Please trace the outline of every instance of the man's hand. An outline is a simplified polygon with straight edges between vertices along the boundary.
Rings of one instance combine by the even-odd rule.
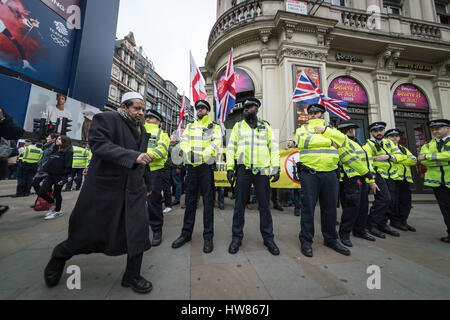
[[[150,196],[152,193],[152,191],[148,192],[147,191],[147,196]]]
[[[182,170],[180,168],[176,168],[176,174],[181,174]]]
[[[315,130],[316,132],[321,134],[325,132],[326,130],[326,128],[325,127],[317,126],[316,125]]]
[[[426,160],[426,155],[424,154],[420,154],[418,158],[418,162],[419,160],[421,162]]]
[[[370,184],[370,188],[372,191],[375,196],[377,192],[380,191],[380,190],[376,183],[372,183],[374,184]]]
[[[234,171],[230,170],[228,170],[227,173],[227,179],[233,188],[233,186],[236,180],[236,177]]]
[[[139,164],[144,165],[148,165],[151,161],[152,163],[152,158],[149,154],[145,153],[143,153],[137,158],[136,163]]]
[[[86,169],[84,169],[82,174],[85,176],[87,175],[88,171],[87,167]]]
[[[391,157],[388,155],[378,155],[380,156],[376,156],[374,159],[374,161],[385,161],[390,159]]]
[[[275,183],[279,181],[280,177],[280,169],[278,168],[274,168],[273,172],[272,173],[272,174],[269,179],[271,183]]]

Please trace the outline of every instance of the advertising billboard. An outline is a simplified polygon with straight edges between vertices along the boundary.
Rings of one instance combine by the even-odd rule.
[[[65,20],[41,1],[31,0],[0,0],[0,65],[64,91],[68,90],[74,47],[74,43],[77,30],[69,28]]]
[[[332,81],[329,87],[328,92],[328,97],[352,103],[364,105],[368,105],[368,98],[365,89],[359,84],[351,78],[345,77],[339,77]]]
[[[236,92],[237,94],[247,92],[252,92],[256,89],[254,89],[254,84],[252,80],[248,74],[244,71],[240,69],[236,69],[235,71],[236,83]],[[217,88],[219,101],[221,101],[224,95],[226,90],[225,85],[225,72],[219,79],[217,83]]]
[[[89,129],[94,115],[101,112],[100,109],[91,106],[79,101],[59,95],[56,93],[38,86],[32,85],[28,101],[28,107],[25,122],[24,129],[29,132],[33,132],[33,121],[36,119],[45,119],[55,124],[59,122],[57,133],[61,133],[62,123],[65,118],[71,121],[71,131],[66,134],[69,138],[77,140],[87,141]]]
[[[404,84],[400,86],[395,90],[393,100],[393,104],[399,107],[407,108],[428,109],[429,107],[428,101],[425,95],[420,89],[413,85]]]

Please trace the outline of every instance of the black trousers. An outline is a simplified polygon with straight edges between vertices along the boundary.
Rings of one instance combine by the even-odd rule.
[[[185,181],[186,201],[186,207],[182,232],[183,237],[191,237],[194,229],[198,196],[199,191],[203,198],[204,209],[203,214],[203,219],[204,229],[203,236],[204,240],[211,240],[214,235],[214,175],[213,166],[205,164],[195,167],[188,165],[187,168],[187,172]]]
[[[21,196],[27,196],[30,194],[32,185],[33,179],[36,174],[37,170],[37,164],[32,164],[20,163],[18,167],[17,176],[18,183],[16,193],[16,195]]]
[[[71,259],[75,255],[67,248],[67,242],[65,241],[55,247],[52,254],[52,258],[50,262],[52,268],[52,263],[56,268],[61,262],[65,262]],[[133,257],[128,256],[126,269],[124,277],[130,279],[138,277],[140,274],[143,257],[143,252]]]
[[[171,181],[171,170],[169,169],[160,169],[161,173],[162,187],[163,194],[165,202],[165,207],[172,207],[172,202]]]
[[[387,213],[388,218],[392,221],[393,217],[395,220],[396,213],[398,210],[399,201],[398,196],[398,188],[399,186],[398,181],[396,181],[392,179],[386,179],[386,182],[391,196],[391,200]]]
[[[38,195],[52,205],[56,199],[56,206],[55,211],[61,211],[62,203],[62,197],[61,193],[63,186],[57,184],[63,180],[64,176],[58,176],[49,175],[45,179],[39,191]],[[53,190],[53,195],[54,199],[48,194]]]
[[[74,180],[76,184],[76,190],[80,190],[82,185],[83,177],[83,171],[86,169],[80,168],[82,169],[74,168],[73,168],[70,175],[71,179],[66,185],[65,191],[71,191]]]
[[[147,199],[150,225],[153,232],[161,232],[163,227],[164,219],[162,209],[162,180],[161,182],[162,170],[158,170],[156,171],[152,171],[151,175],[152,193]]]
[[[265,242],[266,241],[273,241],[274,237],[273,232],[273,223],[270,208],[270,185],[269,176],[259,174],[255,175],[250,171],[241,166],[237,171],[237,176],[235,192],[236,196],[232,228],[232,239],[240,241],[243,239],[244,235],[243,230],[245,222],[245,208],[248,202],[252,184],[254,185],[259,208],[260,220],[260,231]]]
[[[442,186],[437,188],[433,188],[433,190],[437,200],[447,228],[447,232],[450,237],[450,189],[445,186]]]
[[[397,191],[396,206],[394,214],[390,217],[391,222],[406,225],[412,208],[412,196],[410,187],[410,183],[405,180],[403,181],[396,181],[397,187]]]
[[[353,232],[358,234],[362,234],[366,232],[365,228],[366,228],[368,217],[368,186],[363,177],[352,177],[354,178],[345,179],[340,185],[340,200],[343,212],[342,214],[340,226],[339,235],[343,240],[350,240],[350,233]]]
[[[302,244],[312,245],[315,232],[314,227],[314,213],[317,202],[319,201],[321,213],[321,228],[325,243],[333,243],[337,241],[336,225],[339,182],[336,172],[320,172],[313,174],[303,171],[300,175],[300,180],[302,184],[302,199],[303,207],[301,213],[301,229],[299,237]]]
[[[376,176],[376,183],[380,190],[375,195],[375,199],[373,204],[370,210],[368,221],[368,226],[377,228],[381,227],[386,226],[387,222],[389,219],[388,214],[392,199],[389,190],[387,181],[384,179],[377,173]]]
[[[35,177],[33,178],[32,185],[37,195],[39,193],[41,187],[41,183],[45,180],[46,176],[44,174],[43,176]]]

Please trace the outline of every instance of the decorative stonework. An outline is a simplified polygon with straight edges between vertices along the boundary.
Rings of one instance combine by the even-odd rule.
[[[383,69],[394,70],[395,68],[395,64],[399,59],[401,55],[401,54],[404,50],[404,48],[400,47],[396,47],[388,46],[385,50],[380,53],[377,59],[377,68],[379,69]]]
[[[260,40],[265,44],[267,44],[269,40],[271,32],[271,29],[261,29],[260,32]]]
[[[291,39],[293,36],[296,26],[295,24],[286,22],[283,27],[285,31],[287,40],[288,39]]]
[[[301,49],[286,48],[282,50],[280,54],[280,58],[287,57],[291,57],[305,59],[319,61],[326,61],[328,56],[328,53],[320,52],[311,50]]]

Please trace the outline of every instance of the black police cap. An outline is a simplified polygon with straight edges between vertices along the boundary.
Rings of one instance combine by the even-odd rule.
[[[308,114],[314,112],[319,112],[326,113],[326,109],[323,105],[317,104],[313,104],[309,106],[308,105],[307,112]]]
[[[446,119],[436,119],[438,120],[433,120],[428,123],[428,124],[430,128],[437,127],[446,127],[450,126],[450,120]]]
[[[195,108],[196,110],[201,107],[203,107],[207,109],[209,113],[210,110],[211,112],[211,107],[209,103],[207,101],[203,100],[198,100],[195,104]]]
[[[374,123],[369,126],[369,130],[370,132],[378,130],[384,130],[386,128],[387,124],[384,122],[376,122]]]
[[[399,136],[403,133],[398,129],[392,129],[388,130],[385,134],[385,137],[393,136],[395,135],[399,135]]]
[[[157,119],[161,122],[163,122],[164,118],[158,111],[154,110],[148,110],[146,113],[145,117],[147,118],[148,117],[153,117]]]
[[[249,98],[245,100],[243,104],[243,108],[254,106],[257,106],[259,109],[261,106],[261,101],[255,98]]]
[[[338,126],[338,130],[343,130],[356,129],[360,127],[355,123],[351,121],[342,121]]]

